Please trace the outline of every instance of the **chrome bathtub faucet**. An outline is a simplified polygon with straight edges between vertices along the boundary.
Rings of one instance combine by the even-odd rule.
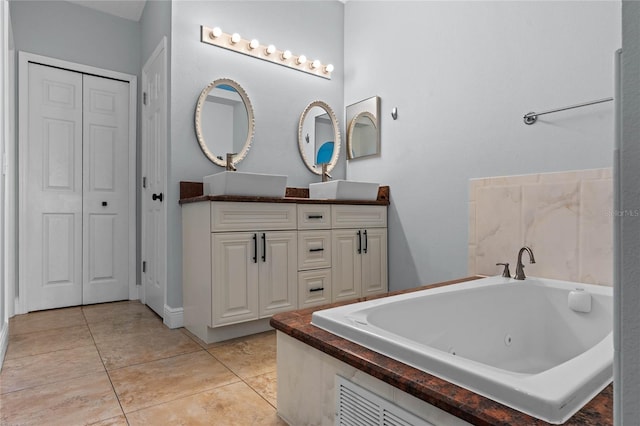
[[[532,249],[524,245],[519,251],[517,261],[516,269],[514,279],[519,280],[524,280],[526,277],[524,271],[524,266],[522,262],[522,256],[523,252],[527,252],[529,256],[530,264],[536,264],[535,259]]]

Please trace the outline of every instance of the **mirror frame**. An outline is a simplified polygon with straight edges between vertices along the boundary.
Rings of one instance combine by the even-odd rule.
[[[377,131],[378,127],[376,118],[371,112],[367,111],[362,111],[354,116],[349,125],[347,137],[347,158],[350,160],[366,157],[374,155],[379,155],[380,151],[380,141],[379,132]],[[353,133],[356,127],[357,121],[363,117],[368,118],[371,122],[376,130],[376,152],[372,154],[355,157],[352,156],[353,140]]]
[[[201,149],[207,158],[215,164],[222,167],[226,167],[226,162],[225,153],[221,153],[222,158],[220,158],[210,151],[202,131],[201,114],[207,97],[213,88],[219,85],[227,85],[233,87],[241,97],[247,112],[248,126],[247,136],[242,150],[234,155],[232,164],[235,165],[242,161],[249,151],[254,136],[255,126],[255,119],[252,105],[246,92],[236,81],[226,78],[221,78],[213,81],[203,89],[197,101],[195,113],[195,126],[197,139]]]
[[[357,160],[374,156],[381,156],[381,142],[380,121],[381,117],[380,106],[380,96],[374,96],[349,105],[345,108],[346,112],[346,119],[348,124],[347,139],[347,160]],[[370,118],[376,130],[376,152],[368,155],[353,157],[352,154],[352,137],[353,129],[358,118],[363,116],[366,116]]]
[[[308,114],[313,107],[319,107],[325,110],[331,120],[334,132],[334,150],[330,161],[327,166],[327,172],[331,171],[337,163],[339,157],[341,144],[339,127],[337,118],[331,107],[327,103],[317,100],[312,102],[305,108],[300,117],[298,125],[298,145],[299,151],[304,163],[311,172],[318,175],[322,175],[322,168],[309,159],[305,153],[304,146],[303,125]]]

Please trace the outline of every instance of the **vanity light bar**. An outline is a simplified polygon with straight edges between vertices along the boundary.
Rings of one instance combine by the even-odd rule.
[[[273,45],[261,45],[257,39],[248,40],[242,39],[238,33],[229,34],[225,33],[218,27],[212,28],[205,26],[201,26],[201,42],[213,45],[220,47],[288,67],[327,79],[331,79],[331,74],[334,69],[332,64],[323,65],[319,60],[308,60],[305,55],[294,55],[288,50],[279,50]]]

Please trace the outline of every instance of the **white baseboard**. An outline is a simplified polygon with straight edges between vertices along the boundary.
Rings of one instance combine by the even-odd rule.
[[[4,322],[0,331],[0,369],[1,371],[6,352],[8,347],[9,335],[9,327],[8,322]]]
[[[167,305],[164,305],[164,312],[163,321],[165,325],[172,329],[177,328],[183,327],[184,323],[184,310],[182,307],[178,308],[173,308]]]

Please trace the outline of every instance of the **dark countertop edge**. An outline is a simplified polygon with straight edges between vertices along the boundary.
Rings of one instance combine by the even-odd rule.
[[[385,356],[311,325],[311,314],[315,311],[377,298],[427,289],[483,278],[479,276],[474,276],[380,295],[274,315],[270,322],[272,327],[337,359],[449,413],[475,425],[519,425],[536,426],[549,425],[549,423],[535,418],[432,375]],[[611,383],[563,425],[582,426],[591,425],[604,426],[613,424],[613,390]]]
[[[200,196],[179,200],[179,204],[185,204],[206,201],[218,201],[241,202],[257,202],[280,203],[313,204],[337,204],[360,205],[380,205],[387,206],[390,204],[389,200],[377,200],[373,201],[355,200],[312,199],[308,198],[285,197],[281,198],[246,196],[235,196],[227,195],[209,196],[204,195]]]

